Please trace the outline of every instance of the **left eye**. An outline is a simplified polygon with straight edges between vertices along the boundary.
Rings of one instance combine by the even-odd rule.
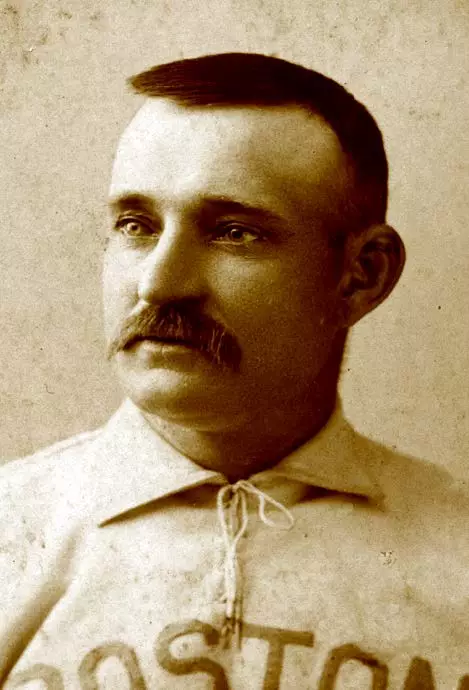
[[[226,242],[233,244],[243,245],[251,243],[261,238],[259,233],[252,229],[238,224],[231,224],[223,227],[217,234],[217,241]]]
[[[117,230],[127,237],[134,238],[148,237],[154,234],[152,229],[150,226],[138,219],[128,217],[130,218],[123,218],[118,221],[115,226]]]

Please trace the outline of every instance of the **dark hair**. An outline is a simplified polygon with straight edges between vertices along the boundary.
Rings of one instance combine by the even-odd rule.
[[[129,83],[135,92],[151,97],[167,98],[186,106],[248,106],[261,107],[295,105],[321,117],[334,130],[346,157],[352,189],[336,212],[344,230],[358,231],[374,223],[385,222],[388,193],[388,166],[381,132],[376,122],[365,106],[337,82],[315,71],[279,58],[253,53],[223,53],[176,61],[156,66],[128,79]]]

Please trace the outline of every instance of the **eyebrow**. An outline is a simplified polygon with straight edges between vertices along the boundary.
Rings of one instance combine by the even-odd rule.
[[[115,213],[119,213],[131,209],[144,212],[151,213],[154,211],[154,204],[149,196],[137,193],[127,193],[119,195],[110,198],[108,204],[111,211]]]
[[[223,195],[204,197],[201,201],[198,213],[202,214],[210,211],[222,214],[232,214],[250,216],[254,218],[258,218],[279,225],[286,226],[286,219],[279,214],[272,211],[266,208],[239,201]],[[121,213],[130,209],[151,214],[155,212],[155,204],[151,197],[147,195],[139,193],[125,193],[110,198],[109,203],[110,209],[115,213]]]

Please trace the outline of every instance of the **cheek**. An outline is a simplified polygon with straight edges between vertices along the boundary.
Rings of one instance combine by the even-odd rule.
[[[248,263],[232,267],[228,266],[219,275],[218,284],[230,301],[240,304],[245,308],[255,312],[284,311],[287,307],[297,312],[310,305],[315,310],[327,305],[336,293],[336,283],[332,266],[326,256],[322,262],[306,254],[300,257],[290,257],[269,261]]]
[[[311,262],[305,261],[290,262],[283,260],[238,267],[235,280],[224,280],[220,276],[218,294],[222,295],[223,309],[231,327],[237,335],[252,340],[254,345],[265,345],[265,338],[291,340],[291,332],[302,333],[306,335],[321,329],[327,330],[335,312],[335,293],[322,266],[312,271]]]
[[[129,311],[135,303],[137,298],[137,283],[132,277],[132,273],[131,266],[123,260],[122,256],[118,255],[108,248],[104,257],[102,273],[103,301],[103,306],[105,326],[107,333],[112,332],[117,322],[121,320],[123,315],[127,315]]]

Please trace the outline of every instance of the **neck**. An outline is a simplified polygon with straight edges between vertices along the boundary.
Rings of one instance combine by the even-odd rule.
[[[223,432],[201,431],[169,423],[153,416],[147,418],[150,423],[169,444],[204,468],[222,473],[232,482],[245,478],[275,465],[284,457],[318,433],[327,422],[335,406],[336,394],[327,399],[323,399],[320,406],[304,404],[304,409],[300,414],[290,409],[271,410],[269,416],[263,415],[251,420],[246,426]]]
[[[224,474],[230,482],[245,478],[273,466],[295,449],[316,435],[327,422],[333,411],[337,398],[337,389],[343,345],[340,351],[327,366],[307,392],[298,400],[285,400],[281,406],[267,409],[257,409],[255,414],[241,424],[227,430],[206,431],[168,422],[155,415],[144,413],[151,425],[169,444],[204,468]]]

